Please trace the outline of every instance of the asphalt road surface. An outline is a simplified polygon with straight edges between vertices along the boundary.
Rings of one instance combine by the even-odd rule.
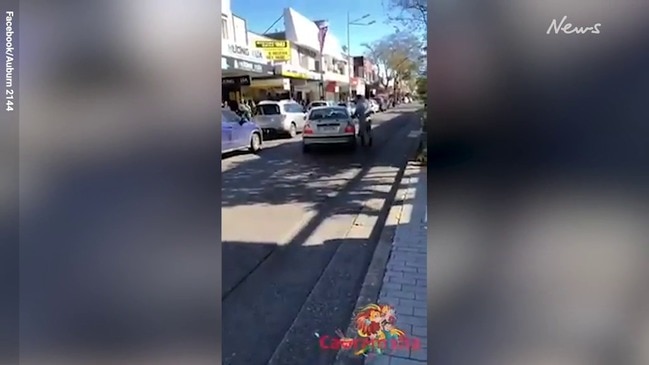
[[[222,283],[223,363],[231,365],[294,364],[331,364],[336,352],[319,350],[315,332],[333,335],[335,330],[346,328],[376,243],[381,221],[379,217],[387,208],[393,183],[400,169],[415,150],[417,140],[411,132],[418,129],[417,105],[404,105],[374,116],[374,146],[367,150],[360,148],[354,152],[345,152],[334,147],[303,155],[300,138],[269,140],[260,155],[240,154],[224,156],[222,163],[222,203],[223,279]],[[375,217],[359,223],[361,209]],[[350,234],[355,226],[355,235]]]

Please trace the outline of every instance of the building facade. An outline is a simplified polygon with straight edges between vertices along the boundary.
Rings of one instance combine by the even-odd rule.
[[[324,89],[324,98],[328,100],[342,99],[346,97],[350,79],[348,72],[347,57],[343,52],[340,42],[335,34],[330,29],[325,38],[322,55],[320,55],[320,45],[318,39],[319,30],[314,20],[309,19],[292,8],[288,8],[284,10],[284,20],[286,39],[296,44],[302,49],[312,51],[301,53],[313,61],[316,72],[321,73],[323,80],[309,81],[308,87],[319,91],[321,87]]]
[[[290,98],[307,102],[323,98],[327,100],[343,100],[358,94],[370,95],[371,84],[379,78],[375,68],[366,57],[353,57],[353,74],[349,74],[348,55],[344,53],[339,40],[331,31],[327,33],[321,55],[318,37],[318,26],[314,22],[290,7],[283,10],[284,32],[263,35],[248,31],[246,20],[234,14],[230,11],[230,0],[222,0],[222,88],[224,101],[251,99],[258,101],[266,99],[286,99]],[[286,47],[281,58],[273,57],[261,44],[285,41]]]
[[[252,81],[251,88],[255,90],[255,98],[269,98],[282,99],[291,98],[297,100],[314,100],[306,86],[308,81],[318,79],[320,74],[316,72],[313,64],[308,62],[300,51],[300,47],[288,41],[288,50],[286,59],[276,60],[272,61],[273,69],[273,76],[261,78],[257,78]],[[284,32],[272,34],[264,35],[249,33],[249,37],[253,43],[259,41],[274,41],[278,40],[285,41]]]
[[[254,42],[251,42],[245,19],[233,14],[230,9],[230,0],[222,0],[222,7],[221,32],[222,36],[221,43],[222,56],[221,60],[222,80],[222,101],[229,102],[235,101],[239,102],[243,99],[250,99],[250,87],[254,79],[267,77],[274,74],[274,67],[261,50],[254,47]]]
[[[377,67],[371,63],[369,59],[363,56],[357,56],[353,58],[352,94],[357,95],[362,95],[369,97],[376,94],[375,86],[379,81],[379,77]]]
[[[337,100],[346,98],[350,80],[346,58],[339,41],[333,33],[327,32],[321,56],[318,38],[318,28],[315,22],[307,18],[292,8],[285,8],[283,14],[284,32],[269,34],[269,38],[289,41],[291,46],[291,56],[290,60],[275,63],[275,74],[280,77],[287,77],[290,81],[290,95],[297,100],[315,100],[322,97],[328,100]]]

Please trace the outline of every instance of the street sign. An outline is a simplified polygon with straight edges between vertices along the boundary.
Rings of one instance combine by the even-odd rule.
[[[290,48],[286,49],[267,49],[265,55],[266,53],[266,58],[271,61],[289,61],[291,58],[291,52]]]
[[[255,41],[255,47],[262,50],[269,61],[289,61],[291,58],[291,52],[290,41]]]

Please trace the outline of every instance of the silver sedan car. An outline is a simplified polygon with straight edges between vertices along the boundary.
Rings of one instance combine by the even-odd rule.
[[[340,106],[327,106],[325,107],[317,107],[310,110],[308,114],[307,119],[302,136],[302,147],[304,153],[309,153],[313,146],[338,144],[346,146],[351,150],[355,149],[357,145],[357,127],[358,125],[346,107]]]

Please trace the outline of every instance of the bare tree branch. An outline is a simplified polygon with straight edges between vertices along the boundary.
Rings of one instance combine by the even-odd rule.
[[[398,13],[395,15],[387,17],[391,21],[400,24],[408,29],[412,31],[426,31],[428,18],[427,15],[427,0],[388,0],[388,9]]]
[[[420,39],[412,33],[406,32],[396,32],[369,44],[362,44],[367,50],[366,55],[372,62],[376,64],[383,76],[381,79],[381,85],[386,88],[392,80],[398,81],[411,79],[421,68],[422,64],[422,43]]]

